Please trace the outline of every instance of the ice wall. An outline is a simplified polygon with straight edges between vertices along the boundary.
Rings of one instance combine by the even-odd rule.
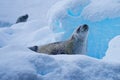
[[[103,58],[101,57],[105,56],[105,53],[108,47],[108,42],[114,37],[120,34],[120,1],[118,0],[100,0],[98,3],[98,0],[68,0],[64,1],[64,0],[57,3],[53,6],[49,12],[48,16],[50,25],[53,29],[55,33],[61,32],[65,33],[62,36],[61,40],[65,40],[69,38],[75,28],[82,24],[88,24],[90,28],[89,32],[88,43],[88,55],[91,56],[98,58]]]

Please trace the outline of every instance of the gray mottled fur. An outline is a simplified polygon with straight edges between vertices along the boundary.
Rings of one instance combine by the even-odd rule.
[[[82,25],[75,30],[70,38],[71,39],[69,39],[65,41],[52,43],[41,46],[36,46],[30,47],[28,48],[34,51],[39,53],[52,54],[54,55],[59,54],[86,54],[87,50],[87,43],[88,29],[88,25],[84,24],[85,25]]]

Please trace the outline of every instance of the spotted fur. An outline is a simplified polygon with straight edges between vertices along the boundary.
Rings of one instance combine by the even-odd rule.
[[[36,52],[41,53],[50,54],[54,55],[61,54],[86,54],[87,50],[87,43],[88,29],[89,29],[88,25],[84,24],[84,25],[79,26],[73,33],[71,37],[69,37],[71,38],[65,41],[52,43],[41,46],[36,46],[30,47],[28,48]]]

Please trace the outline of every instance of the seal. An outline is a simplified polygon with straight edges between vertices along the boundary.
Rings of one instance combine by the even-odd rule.
[[[40,46],[35,46],[29,47],[30,50],[40,53],[50,54],[54,55],[61,54],[86,54],[87,50],[87,42],[88,32],[89,28],[87,24],[85,24],[80,26],[73,32],[72,36],[68,39],[69,40],[58,42],[52,43]]]
[[[27,15],[29,14],[24,14],[26,15],[21,16],[17,19],[16,23],[26,22],[29,16]]]

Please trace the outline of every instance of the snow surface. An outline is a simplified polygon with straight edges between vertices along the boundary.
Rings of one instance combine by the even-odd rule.
[[[1,42],[0,46],[2,47],[8,45],[16,44],[18,45],[22,45],[28,47],[26,46],[41,45],[48,43],[54,42],[55,40],[55,34],[53,34],[52,29],[51,31],[50,27],[41,25],[42,24],[38,22],[40,21],[29,21],[25,23],[23,23],[15,24],[10,27],[6,28],[2,28],[1,31],[0,36],[1,34],[0,38]]]
[[[51,55],[51,56],[40,54],[33,52],[27,48],[22,46],[14,45],[10,46],[8,46],[0,49],[0,80],[38,80],[102,80],[100,79],[107,80],[119,80],[120,78],[120,64],[116,64],[106,63],[86,56],[80,55],[59,55],[55,56]]]
[[[99,3],[98,0],[65,0],[67,1],[61,0],[63,1],[60,1],[54,5],[53,6],[50,10],[49,13],[52,13],[48,15],[49,23],[49,24],[52,28],[55,33],[59,33],[60,32],[64,33],[62,36],[61,40],[65,40],[69,38],[69,37],[72,33],[74,29],[82,24],[88,24],[90,28],[88,40],[88,55],[93,57],[102,58],[105,56],[105,52],[106,52],[108,47],[109,41],[113,38],[118,35],[120,35],[120,0],[99,0]]]
[[[29,19],[30,20],[39,19],[37,20],[41,21],[41,23],[46,23],[47,19],[46,21],[46,15],[49,9],[54,3],[58,1],[59,0],[49,0],[51,1],[45,0],[33,0],[35,1],[31,0],[1,0],[0,3],[0,12],[1,10],[0,15],[0,21],[5,21],[6,23],[6,21],[11,23],[15,23],[18,17],[22,15],[27,14],[30,16]]]
[[[106,55],[103,59],[104,61],[111,62],[120,63],[120,36],[118,36],[114,38],[110,41],[108,49],[106,53]]]
[[[108,19],[120,17],[120,7],[119,9],[120,5],[120,0],[100,0],[98,3],[98,0],[92,0],[92,2],[84,8],[84,9],[81,14],[81,16],[85,19],[92,21],[100,21],[106,19],[104,18],[108,18]]]
[[[0,30],[0,80],[119,80],[120,78],[120,41],[120,34],[120,14],[119,16],[120,10],[120,0],[105,0],[107,1],[100,0],[99,4],[97,0],[62,0],[58,2],[58,0],[53,0],[49,1],[45,0],[37,0],[33,1],[31,0],[10,0],[12,1],[5,0],[1,0],[0,3]],[[35,45],[41,45],[61,40],[67,39],[72,33],[75,28],[81,24],[83,24],[86,23],[90,26],[89,39],[88,37],[88,56],[85,56],[86,55],[46,55],[41,53],[39,54],[32,51],[27,48],[27,47]],[[30,16],[28,21],[26,22],[15,24],[14,23],[19,16],[26,14],[27,12]],[[12,26],[4,27],[10,25],[7,23],[13,24]],[[97,58],[103,58],[104,59],[98,60]],[[88,57],[90,55],[96,58]],[[55,1],[57,3],[54,5]],[[106,52],[106,57],[105,55]]]
[[[12,24],[7,21],[8,22],[0,21],[0,27],[8,27],[12,25]]]

